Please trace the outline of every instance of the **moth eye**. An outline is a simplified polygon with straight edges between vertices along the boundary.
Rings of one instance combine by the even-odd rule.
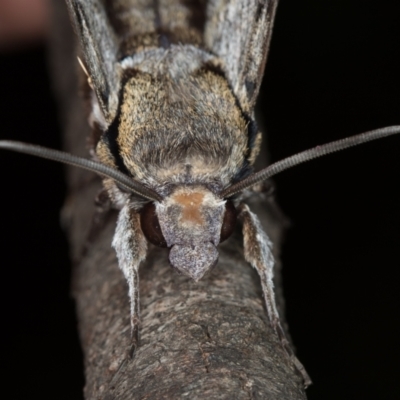
[[[161,229],[156,211],[155,205],[152,203],[148,203],[142,208],[140,218],[141,228],[147,240],[153,244],[160,247],[167,247],[167,244],[163,235]]]
[[[220,238],[220,242],[222,242],[229,238],[232,234],[234,230],[236,224],[237,216],[237,212],[235,207],[232,201],[228,200],[225,205],[225,212],[221,230]]]

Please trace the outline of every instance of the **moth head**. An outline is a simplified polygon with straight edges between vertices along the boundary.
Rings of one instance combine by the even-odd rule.
[[[197,281],[217,263],[218,257],[217,245],[228,238],[233,232],[236,221],[236,210],[231,200],[224,200],[204,187],[180,187],[174,191],[161,202],[147,204],[141,211],[141,225],[143,233],[150,242],[156,245],[170,248],[169,261],[177,270]]]

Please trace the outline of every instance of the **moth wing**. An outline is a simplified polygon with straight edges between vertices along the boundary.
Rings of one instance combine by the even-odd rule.
[[[204,33],[206,47],[219,57],[223,62],[223,69],[234,93],[238,100],[243,111],[251,115],[255,105],[265,66],[272,30],[274,18],[278,0],[234,0],[230,1],[220,0],[210,1],[207,11],[207,20]]]
[[[86,64],[92,85],[105,119],[109,124],[113,120],[117,112],[118,100],[119,80],[117,63],[118,41],[116,36],[109,22],[102,2],[95,0],[66,0],[72,22],[81,44]]]

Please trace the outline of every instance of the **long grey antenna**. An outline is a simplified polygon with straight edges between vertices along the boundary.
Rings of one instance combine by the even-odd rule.
[[[112,168],[101,163],[97,162],[60,151],[38,146],[15,141],[3,140],[0,143],[0,148],[20,152],[48,159],[88,170],[96,173],[105,177],[109,177],[119,184],[127,190],[147,199],[160,202],[162,198],[157,192],[132,179],[124,174]]]
[[[400,126],[391,126],[370,131],[343,139],[332,142],[307,150],[284,159],[273,164],[224,189],[219,195],[223,198],[227,198],[243,190],[269,178],[287,169],[316,158],[373,140],[400,133]]]

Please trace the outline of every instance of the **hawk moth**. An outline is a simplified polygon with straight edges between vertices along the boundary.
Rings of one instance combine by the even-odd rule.
[[[228,186],[248,174],[257,152],[259,135],[255,125],[253,110],[267,51],[267,46],[270,35],[270,27],[262,18],[272,21],[276,3],[272,2],[259,3],[259,9],[249,7],[250,19],[257,22],[256,26],[267,28],[261,32],[250,32],[242,37],[251,39],[244,46],[251,55],[255,54],[259,56],[258,62],[251,58],[243,72],[237,65],[244,62],[246,52],[239,40],[233,47],[237,54],[230,48],[234,34],[225,27],[221,28],[226,37],[221,39],[222,44],[208,43],[207,48],[216,49],[209,54],[215,53],[219,57],[214,57],[192,48],[184,49],[188,44],[183,45],[178,49],[171,38],[176,32],[157,32],[156,37],[146,37],[146,47],[161,49],[161,55],[154,52],[149,59],[137,59],[118,54],[110,55],[111,49],[122,48],[127,44],[110,43],[115,27],[103,26],[95,26],[100,21],[107,21],[101,5],[87,2],[70,2],[70,6],[83,42],[86,58],[85,63],[89,73],[91,84],[96,95],[93,99],[93,111],[91,119],[94,128],[105,132],[96,147],[96,156],[106,164],[123,170],[125,166],[135,179],[145,184],[144,193],[142,185],[131,187],[131,180],[126,181],[120,174],[114,174],[107,168],[106,173],[120,184],[116,185],[114,180],[106,179],[105,184],[115,206],[121,209],[120,219],[114,242],[120,261],[120,265],[128,279],[131,297],[135,297],[137,281],[133,278],[140,261],[144,256],[145,243],[141,230],[149,240],[161,244],[164,240],[171,248],[171,261],[173,265],[195,279],[200,279],[202,274],[214,263],[216,256],[214,245],[227,236],[232,226],[235,212],[232,205],[237,209],[244,196],[234,196],[233,189]],[[232,122],[224,118],[224,125],[216,129],[214,124],[207,125],[205,120],[214,117],[207,114],[208,109],[203,106],[200,121],[187,119],[195,128],[197,123],[208,132],[214,133],[211,137],[207,137],[207,153],[212,147],[212,139],[216,137],[215,132],[222,132],[226,126],[233,133],[246,132],[246,135],[229,136],[230,131],[222,143],[215,143],[217,157],[219,164],[215,165],[212,171],[206,171],[206,176],[202,176],[202,171],[211,163],[203,161],[202,165],[196,165],[197,158],[189,154],[183,154],[191,160],[181,165],[181,169],[174,170],[169,164],[166,168],[163,163],[176,155],[177,143],[173,154],[163,153],[169,147],[164,143],[160,143],[160,152],[156,156],[143,154],[142,165],[137,165],[138,161],[127,153],[136,154],[131,150],[136,143],[129,143],[129,139],[136,140],[130,131],[118,144],[121,150],[115,153],[110,137],[118,120],[118,138],[124,132],[128,132],[130,128],[120,126],[126,117],[117,114],[122,104],[139,110],[142,104],[131,105],[126,99],[134,99],[136,87],[145,86],[147,91],[141,92],[142,99],[151,85],[157,84],[157,72],[164,76],[165,71],[160,72],[153,68],[170,68],[173,82],[166,90],[161,84],[152,89],[161,96],[155,101],[163,101],[163,95],[168,98],[168,106],[180,107],[180,99],[190,102],[194,91],[199,96],[212,92],[214,85],[223,96],[222,100],[227,102],[219,107],[228,115],[238,117]],[[269,243],[267,238],[262,234],[256,218],[245,206],[241,206],[241,214],[247,239],[247,250],[252,241],[257,241],[257,235],[261,235],[260,247],[267,254],[248,254],[247,257],[260,274],[264,284],[264,290],[270,317],[278,332],[280,332],[279,320],[274,305],[272,285],[272,270],[266,271],[265,266],[272,267],[273,260],[269,258]],[[201,226],[200,220],[218,220],[220,225],[209,224],[204,231],[212,233],[212,238],[193,255],[189,246],[182,238],[193,234],[196,238],[205,236],[205,232],[196,232],[193,226]],[[169,242],[160,237],[159,232],[148,231],[147,218],[153,218],[155,214],[150,203],[145,204],[138,196],[127,198],[126,190],[132,190],[136,193],[156,202],[156,210],[160,223],[162,232],[169,231],[169,236],[173,237]],[[185,60],[190,59],[187,66],[187,79],[192,80],[192,73],[199,73],[204,76],[193,76],[193,90],[185,88],[188,82],[179,83],[185,73],[175,62],[182,55]],[[130,70],[126,82],[122,83],[123,78],[114,77],[114,63],[120,63],[124,72]],[[127,232],[133,232],[141,237],[137,242],[137,251],[133,253],[134,245],[126,246]],[[177,115],[173,114],[170,118],[165,120],[165,126],[152,132],[144,131],[143,135],[159,134],[160,130],[170,125],[174,128],[172,119]],[[138,316],[138,304],[133,301],[133,332],[137,333],[135,320]],[[162,177],[170,186],[160,183],[159,171],[171,172],[171,175]],[[187,225],[180,228],[186,232],[175,232],[174,228],[179,225],[178,221],[186,221]],[[196,254],[207,254],[208,258],[197,264]],[[131,266],[126,259],[136,258],[136,264]],[[249,43],[263,44],[261,49],[254,48]],[[141,209],[142,224],[139,229],[138,217]],[[122,103],[118,98],[119,92],[124,92]],[[198,64],[192,67],[193,60],[199,57]],[[175,215],[177,206],[181,208],[181,214]],[[206,192],[203,187],[197,188],[198,183],[209,188]],[[166,59],[165,53],[170,53],[172,61]],[[199,144],[199,158],[204,157]],[[263,175],[255,179],[266,179],[265,170]],[[246,181],[245,185],[252,185],[254,181]],[[142,75],[150,76],[150,80],[143,79]],[[202,83],[206,86],[207,91],[202,91]],[[67,157],[64,161],[73,161],[71,157]],[[189,43],[198,39],[190,37]],[[157,189],[155,194],[147,189]],[[186,43],[178,36],[179,43]],[[233,142],[238,148],[231,149]],[[119,154],[124,162],[120,165]],[[211,98],[211,105],[214,105],[215,99]],[[106,59],[98,60],[102,54]],[[93,168],[101,168],[97,165],[92,164]],[[228,21],[236,20],[234,15]],[[128,85],[135,86],[129,91]],[[130,121],[125,121],[125,125],[130,125]],[[153,143],[157,141],[158,135],[156,139],[152,137]],[[167,225],[172,221],[172,229]],[[154,16],[155,20],[160,19],[160,16]],[[226,224],[223,218],[228,215]],[[165,197],[163,201],[157,194]],[[96,11],[91,13],[90,6]],[[190,230],[184,230],[191,224]],[[96,31],[101,36],[96,38]],[[129,186],[124,189],[124,182]],[[140,47],[137,42],[134,48]],[[101,18],[96,19],[100,12]],[[102,36],[106,30],[107,36]],[[122,144],[128,144],[125,149]],[[155,169],[150,171],[148,166]],[[39,154],[44,155],[42,149]],[[179,185],[186,186],[179,189]],[[125,206],[129,200],[129,207]],[[222,119],[225,115],[217,117]],[[163,90],[168,92],[166,96]],[[126,112],[130,114],[131,109]]]

